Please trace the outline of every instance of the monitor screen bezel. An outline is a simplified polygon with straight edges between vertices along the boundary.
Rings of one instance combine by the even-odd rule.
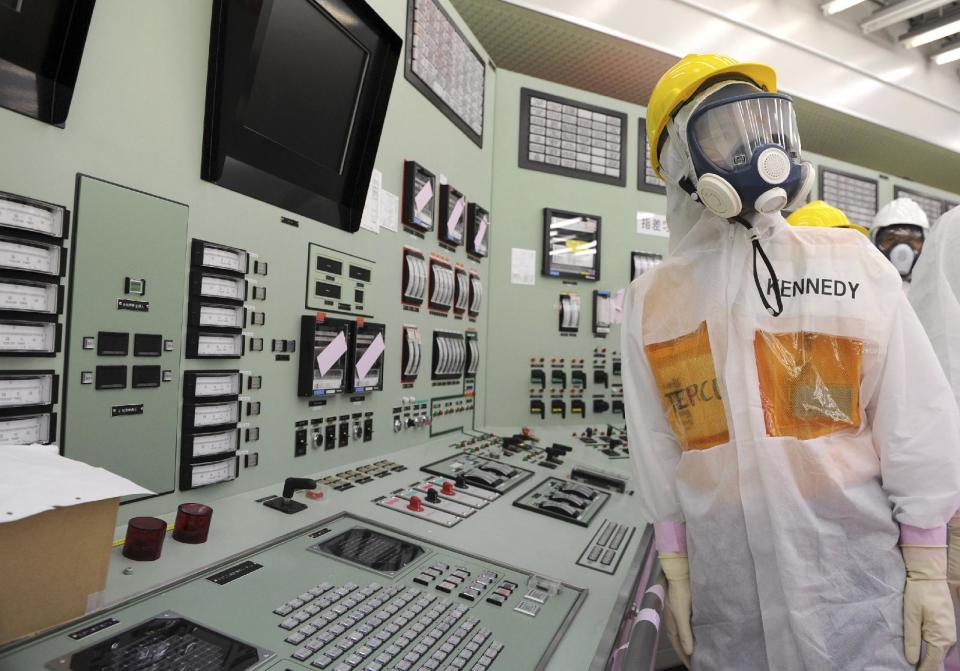
[[[206,180],[305,217],[351,232],[358,229],[401,50],[402,40],[376,12],[361,0],[296,0],[311,4],[361,46],[368,55],[358,98],[353,101],[354,115],[341,171],[332,171],[257,133],[243,125],[242,116],[259,62],[269,20],[278,0],[265,0],[261,3],[240,3],[230,0],[214,0],[212,20],[201,177]]]

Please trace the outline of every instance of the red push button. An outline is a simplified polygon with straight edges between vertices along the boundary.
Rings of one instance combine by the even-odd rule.
[[[414,496],[410,498],[407,509],[416,512],[423,512],[425,509],[419,496]]]

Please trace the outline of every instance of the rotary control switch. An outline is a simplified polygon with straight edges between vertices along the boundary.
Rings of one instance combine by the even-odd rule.
[[[362,426],[360,422],[354,422],[352,431],[354,439],[357,440],[361,439],[363,435],[363,430]]]

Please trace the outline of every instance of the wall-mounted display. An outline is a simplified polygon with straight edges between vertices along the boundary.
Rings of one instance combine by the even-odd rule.
[[[463,244],[466,227],[467,213],[467,201],[462,193],[448,184],[440,185],[438,208],[438,237],[439,241],[455,247]]]
[[[440,110],[478,146],[482,146],[484,125],[485,67],[484,59],[473,47],[448,14],[436,0],[408,0],[405,63],[405,78]]]
[[[0,5],[0,82],[0,106],[53,125],[64,127],[69,112],[87,35],[96,0],[52,0],[20,2],[8,0]]]
[[[324,317],[310,315],[301,317],[301,334],[298,385],[298,395],[302,397],[318,397],[344,392],[347,383],[348,351],[350,346],[352,322]]]
[[[573,293],[564,293],[560,295],[559,310],[559,330],[561,334],[575,334],[579,331],[579,326],[581,310],[581,302],[579,294]]]
[[[878,208],[878,184],[877,180],[843,172],[821,166],[819,173],[819,191],[820,199],[825,201],[843,211],[852,222],[867,228],[871,227]]]
[[[201,177],[224,187],[350,232],[358,230],[401,47],[401,38],[362,0],[288,0],[284,2],[252,3],[215,0],[212,15]]]
[[[475,203],[469,203],[467,217],[467,231],[466,246],[468,254],[478,257],[486,257],[488,254],[488,248],[490,221],[490,216],[488,211]]]
[[[521,92],[519,166],[523,168],[621,186],[626,185],[626,114],[524,88]]]
[[[923,210],[926,214],[931,226],[947,211],[958,205],[958,203],[944,200],[934,196],[924,194],[898,186],[894,187],[894,198],[909,198],[915,201]]]
[[[649,141],[646,130],[646,119],[642,117],[638,119],[638,181],[637,186],[638,190],[662,194],[666,192],[664,181],[657,175],[653,168],[650,158],[650,148]]]
[[[601,337],[606,337],[610,330],[610,327],[613,322],[613,300],[610,291],[602,290],[593,290],[593,316],[592,329],[594,336]]]
[[[596,281],[600,278],[600,236],[601,218],[597,216],[545,208],[543,227],[542,274],[551,277]]]
[[[351,352],[350,366],[353,371],[352,388],[353,393],[363,393],[382,389],[385,345],[384,341],[386,329],[385,324],[378,324],[365,321],[354,325]]]
[[[662,255],[648,252],[631,251],[630,268],[630,277],[631,281],[646,272],[652,269],[662,261]]]
[[[414,161],[404,161],[403,184],[402,221],[405,226],[424,231],[432,231],[434,224],[434,215],[436,196],[436,179],[434,174]]]

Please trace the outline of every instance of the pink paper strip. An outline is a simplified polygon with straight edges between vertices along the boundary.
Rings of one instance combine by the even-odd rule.
[[[665,590],[663,585],[659,584],[655,584],[645,591],[647,593],[656,595],[660,599],[661,603],[665,603]]]
[[[482,246],[486,229],[488,225],[488,221],[486,216],[482,217],[478,227],[478,230],[474,240],[474,248],[478,249]]]
[[[635,619],[635,623],[645,622],[644,621],[652,623],[658,630],[659,628],[661,619],[659,614],[655,609],[649,608],[639,610]]]
[[[341,331],[321,352],[317,356],[317,361],[318,369],[321,375],[325,375],[329,370],[343,355],[347,350],[347,343],[344,333]]]
[[[417,195],[415,197],[415,204],[417,212],[422,211],[433,195],[433,190],[432,181],[427,181],[421,188]]]
[[[358,361],[356,365],[356,371],[359,378],[364,378],[367,374],[385,348],[382,333],[379,333]]]
[[[681,522],[659,522],[654,524],[655,534],[655,545],[658,552],[663,553],[687,553],[687,544],[685,523]]]
[[[448,232],[454,232],[459,226],[458,222],[465,207],[465,199],[461,197],[454,206],[454,207],[448,220],[447,227]]]
[[[925,529],[904,524],[900,524],[900,545],[939,546],[947,546],[947,531],[945,525],[929,529]]]
[[[613,320],[613,323],[617,324],[622,323],[622,310],[625,293],[624,287],[617,290],[614,296],[614,312],[612,316]]]

